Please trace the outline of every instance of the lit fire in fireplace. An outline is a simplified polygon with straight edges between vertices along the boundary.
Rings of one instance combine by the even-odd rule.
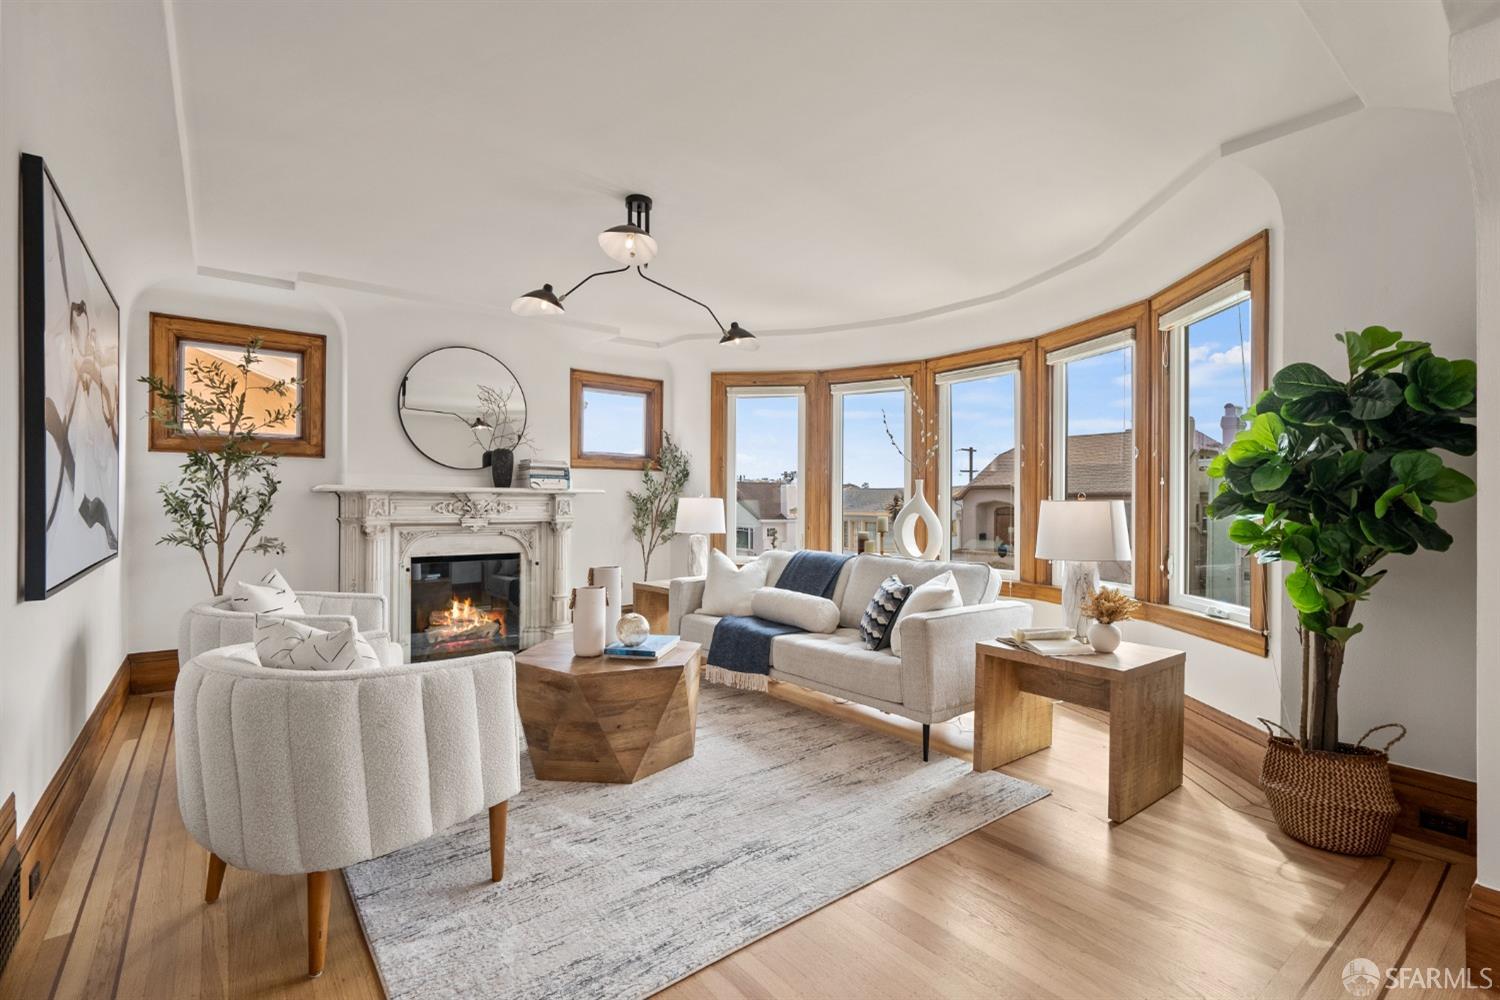
[[[454,598],[448,609],[432,611],[427,631],[427,638],[435,644],[467,643],[489,641],[506,634],[503,608],[485,608],[475,607],[470,598],[460,601]]]

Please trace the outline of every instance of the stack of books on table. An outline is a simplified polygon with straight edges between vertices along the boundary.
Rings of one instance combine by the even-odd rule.
[[[542,490],[566,490],[570,488],[571,480],[570,468],[566,461],[556,461],[533,459],[523,459],[518,463],[516,482],[518,487]]]
[[[678,645],[679,635],[651,635],[641,644],[631,647],[621,643],[606,646],[603,653],[610,657],[628,659],[651,660],[659,659]]]

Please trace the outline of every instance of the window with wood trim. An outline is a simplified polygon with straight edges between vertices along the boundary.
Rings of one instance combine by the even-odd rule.
[[[249,370],[245,417],[262,426],[254,433],[269,453],[290,457],[324,457],[326,338],[321,335],[163,314],[150,314],[150,366],[152,374],[174,390],[193,395],[208,392],[204,378],[229,377],[236,393],[246,378],[239,372],[250,344],[255,344],[255,359]],[[148,449],[155,451],[185,452],[216,444],[213,435],[175,429],[155,420],[150,422]],[[285,383],[280,394],[273,387]]]
[[[1006,578],[1017,579],[1022,532],[1021,447],[1022,411],[1021,366],[1014,360],[936,374],[940,436],[938,513],[948,526],[947,557],[955,561],[985,563],[1000,570]]]
[[[1129,519],[1134,521],[1136,452],[1134,424],[1135,392],[1133,327],[1045,353],[1050,384],[1051,420],[1049,445],[1050,497],[1057,500],[1080,498],[1124,501]],[[1099,569],[1101,581],[1128,590],[1134,585],[1132,561],[1101,562]]]
[[[745,386],[728,390],[728,447],[725,451],[725,480],[736,484],[726,507],[726,523],[735,527],[735,548],[730,554],[737,559],[748,559],[770,549],[793,550],[804,548],[805,523],[801,492],[805,478],[805,397],[802,388],[794,386]]]
[[[908,428],[911,389],[906,379],[896,378],[865,382],[842,383],[832,387],[831,455],[838,482],[831,494],[835,550],[849,553],[894,551],[890,535],[890,525],[910,494],[906,457],[912,453]]]
[[[663,425],[663,383],[659,380],[573,369],[571,374],[571,463],[574,468],[618,469],[647,469],[660,453]]]

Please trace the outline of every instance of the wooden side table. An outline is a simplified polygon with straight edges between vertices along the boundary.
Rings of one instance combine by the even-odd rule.
[[[1184,652],[1125,642],[1112,654],[1065,657],[1049,657],[988,640],[976,645],[974,770],[986,772],[1051,745],[1054,700],[1109,712],[1110,757],[1108,787],[1108,815],[1113,822],[1122,822],[1181,785],[1183,769]]]
[[[651,633],[657,635],[668,634],[669,622],[669,587],[670,581],[666,580],[636,582],[633,586],[633,610],[648,619]]]

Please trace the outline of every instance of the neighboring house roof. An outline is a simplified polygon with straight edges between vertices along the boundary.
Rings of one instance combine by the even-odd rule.
[[[904,502],[904,490],[900,487],[865,487],[846,484],[842,488],[842,510],[845,517],[852,514],[873,515],[888,514],[892,497],[898,498],[898,505]]]
[[[783,509],[783,480],[758,480],[742,479],[737,482],[737,499],[742,506],[759,520],[787,520],[789,516]]]
[[[1134,447],[1131,432],[1117,432],[1070,436],[1068,443],[1068,475],[1067,490],[1070,496],[1080,492],[1093,496],[1104,497],[1123,497],[1128,495],[1120,489],[1120,484],[1131,482],[1133,475]],[[970,490],[986,488],[1012,488],[1015,484],[1015,458],[1013,449],[1009,449],[999,455],[976,474],[973,481],[953,490],[954,500],[961,500]],[[1220,443],[1211,437],[1194,430],[1195,448],[1200,452],[1216,453],[1222,449]]]

